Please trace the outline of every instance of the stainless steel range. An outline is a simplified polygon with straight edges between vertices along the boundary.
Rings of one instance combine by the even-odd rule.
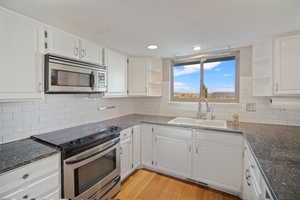
[[[33,138],[39,141],[53,145],[61,149],[62,153],[62,194],[64,198],[78,200],[76,199],[99,200],[110,200],[120,189],[120,138],[120,128],[116,127],[112,127],[104,128],[96,125],[92,126],[85,126],[77,127],[51,133],[33,136]]]

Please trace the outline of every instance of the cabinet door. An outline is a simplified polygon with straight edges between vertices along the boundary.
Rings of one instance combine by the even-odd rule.
[[[151,125],[143,124],[141,127],[141,161],[143,166],[145,167],[152,168],[154,167],[153,156],[153,129]]]
[[[61,56],[72,58],[79,59],[80,51],[79,41],[78,37],[75,36],[55,28],[47,28],[48,38],[48,52]]]
[[[162,62],[161,58],[155,57],[151,57],[148,62],[147,75],[147,95],[150,96],[161,96],[162,94]]]
[[[252,61],[253,89],[253,96],[272,96],[273,94],[273,78],[272,74],[273,70],[273,60],[272,62],[273,56],[273,48],[272,39],[269,40],[261,41],[254,44],[253,47]]]
[[[99,64],[100,64],[99,55],[100,57],[99,51],[99,47],[95,44],[89,41],[81,39],[80,42],[80,49],[79,56],[81,60],[92,63]]]
[[[128,95],[133,95],[131,96],[139,95],[137,96],[141,95],[143,96],[147,95],[146,77],[147,65],[147,58],[143,57],[131,57],[129,58],[128,71]]]
[[[41,98],[43,93],[42,92],[42,56],[39,52],[38,44],[39,26],[37,23],[25,17],[16,14],[10,11],[0,8],[0,51],[0,101],[14,100],[19,99],[28,99]]]
[[[114,51],[106,49],[106,54],[108,70],[108,88],[107,95],[110,96],[122,96],[127,95],[127,58],[126,56]]]
[[[243,161],[242,157],[243,143],[243,139],[241,135],[236,135],[231,133],[206,131],[200,130],[197,135],[197,144],[195,148],[195,152],[193,160],[194,161],[193,168],[193,176],[196,180],[213,186],[221,189],[227,191],[238,194],[241,190],[242,174],[242,165]]]
[[[141,131],[141,127],[139,126],[134,126],[132,129],[132,140],[133,140],[132,144],[132,148],[133,164],[133,169],[136,169],[140,166],[141,162],[141,137],[140,133]]]
[[[300,71],[299,59],[300,53],[300,34],[299,34],[278,38],[275,43],[275,65],[274,69],[275,73],[275,94],[280,95],[300,95],[300,81],[299,77]]]
[[[131,137],[128,137],[128,138],[122,141],[121,142],[121,153],[120,157],[121,165],[121,179],[123,180],[128,176],[131,171],[132,165],[132,144]]]
[[[169,174],[184,177],[190,177],[191,169],[191,153],[192,149],[191,140],[191,132],[188,130],[170,127],[164,127],[158,126],[160,127],[154,127],[154,148],[155,164],[157,169]]]

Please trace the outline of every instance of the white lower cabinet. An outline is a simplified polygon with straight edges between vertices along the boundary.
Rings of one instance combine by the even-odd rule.
[[[189,177],[191,170],[191,163],[192,147],[191,140],[192,132],[190,129],[170,127],[164,126],[154,126],[154,159],[155,167],[159,170],[171,174],[182,177]]]
[[[121,179],[124,180],[130,173],[132,166],[132,140],[130,135],[128,138],[125,138],[121,140],[121,153],[120,157],[121,167]]]
[[[243,200],[260,200],[262,196],[262,184],[263,179],[256,163],[254,159],[251,154],[250,150],[246,144],[245,148],[244,159],[244,166],[243,185]]]
[[[241,188],[242,177],[243,167],[243,138],[241,134],[228,133],[224,132],[210,131],[202,130],[198,130],[194,132],[193,139],[194,145],[192,178],[197,181],[202,182],[217,189],[229,192],[235,194],[240,194]]]
[[[141,156],[140,151],[141,153],[140,144],[140,126],[134,126],[121,131],[121,149],[120,153],[121,171],[121,179],[123,180],[135,170],[139,167],[140,167],[141,160]]]
[[[141,131],[141,127],[139,126],[134,126],[132,129],[132,159],[133,169],[136,169],[140,167],[141,163]]]
[[[61,194],[60,191],[61,186],[60,182],[61,178],[60,169],[60,154],[56,154],[51,156],[34,162],[19,168],[12,170],[0,175],[0,198],[9,200],[14,199],[23,199],[38,200],[47,199],[56,200],[60,199]]]
[[[143,167],[148,168],[152,168],[154,167],[153,154],[153,130],[152,125],[146,124],[142,124],[141,129],[141,163]]]

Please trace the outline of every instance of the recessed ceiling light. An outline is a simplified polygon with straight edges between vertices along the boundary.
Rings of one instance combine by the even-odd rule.
[[[194,51],[198,51],[202,49],[201,48],[200,46],[194,46],[193,49]]]
[[[148,45],[147,48],[151,50],[157,49],[158,47],[158,45],[150,44],[152,45]]]

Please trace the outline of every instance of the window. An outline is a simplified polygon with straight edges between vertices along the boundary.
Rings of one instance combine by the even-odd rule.
[[[171,72],[172,77],[171,81],[172,85],[171,90],[171,100],[176,101],[197,101],[201,98],[206,98],[212,102],[238,102],[238,84],[237,75],[238,69],[238,60],[236,56],[226,56],[228,57],[223,57],[204,59],[201,61],[178,63],[173,66]]]

